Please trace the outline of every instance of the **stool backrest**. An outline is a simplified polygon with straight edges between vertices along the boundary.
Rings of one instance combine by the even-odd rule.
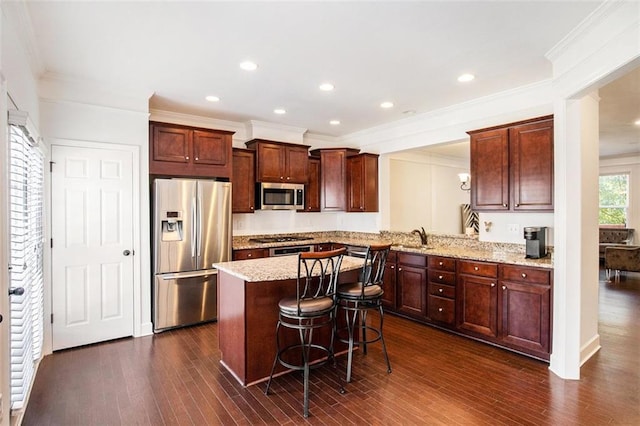
[[[384,245],[370,245],[367,249],[362,270],[360,276],[360,282],[362,283],[363,295],[364,293],[364,287],[372,285],[378,285],[382,286],[383,282],[384,271],[391,244]]]
[[[342,259],[346,251],[345,247],[336,250],[324,252],[307,252],[299,253],[298,262],[297,297],[299,302],[302,299],[314,299],[327,296],[331,297],[335,296]]]

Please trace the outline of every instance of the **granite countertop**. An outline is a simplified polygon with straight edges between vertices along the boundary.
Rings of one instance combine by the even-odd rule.
[[[336,243],[348,245],[365,247],[369,245],[392,244],[392,250],[427,255],[449,257],[459,259],[464,259],[546,268],[553,269],[553,261],[551,253],[542,259],[526,259],[523,250],[524,246],[518,247],[515,251],[512,245],[478,242],[477,239],[464,236],[446,236],[430,235],[431,243],[425,248],[402,234],[398,238],[388,233],[384,235],[357,233],[321,233],[297,234],[297,236],[309,236],[308,240],[289,242],[265,243],[257,243],[248,241],[248,237],[234,238],[233,250],[243,249],[266,248],[329,243]]]
[[[217,263],[212,265],[219,270],[223,271],[248,282],[274,281],[292,279],[296,279],[297,275],[298,255],[290,255],[288,256],[282,256]],[[361,268],[363,264],[363,259],[344,255],[340,270],[342,272]]]

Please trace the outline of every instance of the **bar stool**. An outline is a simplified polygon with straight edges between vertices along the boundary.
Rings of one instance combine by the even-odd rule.
[[[265,392],[267,396],[277,363],[294,370],[300,370],[304,372],[304,418],[309,416],[309,370],[323,365],[329,360],[334,358],[333,346],[336,306],[335,295],[341,263],[346,249],[342,248],[326,252],[306,252],[298,254],[298,267],[297,292],[295,296],[283,298],[279,303],[279,318],[276,328],[276,341],[277,349],[276,354]],[[299,341],[281,348],[280,327],[298,330]],[[330,343],[327,347],[313,341],[313,331],[322,327],[328,327],[330,331]],[[301,358],[302,363],[294,363],[291,359],[296,355]],[[315,356],[313,362],[310,358],[312,349]],[[326,358],[322,358],[321,354],[326,354]]]
[[[383,288],[383,278],[386,261],[391,245],[371,245],[367,249],[358,282],[338,285],[337,294],[338,309],[344,310],[346,318],[346,326],[335,332],[341,342],[348,343],[347,382],[351,381],[352,362],[354,345],[361,347],[365,355],[367,351],[367,344],[380,340],[387,366],[387,372],[391,373],[391,368],[382,331],[384,315],[382,304]],[[373,309],[378,310],[380,319],[378,328],[367,324],[367,312]],[[356,341],[355,336],[356,323],[359,328],[360,334]],[[340,337],[340,332],[346,330],[348,334],[348,338]],[[374,332],[374,337],[367,338],[367,331]]]

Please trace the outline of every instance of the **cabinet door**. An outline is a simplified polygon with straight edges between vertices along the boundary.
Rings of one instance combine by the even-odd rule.
[[[193,163],[200,164],[221,166],[225,166],[229,163],[231,156],[231,145],[228,140],[229,138],[224,134],[195,130],[193,132]]]
[[[456,322],[458,329],[468,331],[490,337],[497,337],[497,292],[496,279],[492,278],[479,277],[471,275],[459,275],[456,290],[457,317]]]
[[[320,160],[315,158],[309,158],[309,178],[305,190],[305,211],[310,212],[319,212],[321,208],[320,205],[320,175],[321,171]]]
[[[347,187],[348,197],[347,210],[350,212],[378,212],[378,156],[370,154],[361,154],[356,156],[350,157],[347,161]]]
[[[513,348],[522,350],[547,359],[550,352],[550,286],[531,284],[526,284],[510,281],[501,281],[498,296],[500,330],[499,334],[502,342]]]
[[[190,163],[190,156],[191,131],[183,128],[177,128],[166,126],[152,125],[152,162]]]
[[[389,263],[389,259],[385,265],[385,269],[383,277],[384,287],[384,293],[382,297],[382,301],[383,307],[389,310],[394,311],[396,310],[396,273],[397,267],[396,263]]]
[[[553,210],[554,206],[553,195],[554,177],[553,168],[554,157],[553,146],[553,119],[509,128],[509,140],[513,210]]]
[[[498,129],[484,132],[471,134],[470,148],[471,164],[471,202],[473,210],[509,210],[509,172],[508,129]]]
[[[328,150],[321,152],[321,165],[322,169],[321,178],[321,210],[326,211],[346,211],[346,160],[347,152],[340,150]]]
[[[302,148],[290,147],[286,147],[286,159],[287,169],[285,175],[285,181],[289,183],[300,183],[305,184],[308,182],[309,166],[309,153],[307,147]]]
[[[232,207],[233,213],[253,213],[255,210],[255,157],[254,151],[233,149],[232,202]]]
[[[402,264],[398,264],[397,271],[397,289],[398,293],[397,308],[399,312],[422,319],[425,319],[427,315],[427,299],[426,290],[427,278],[426,269],[408,266]]]
[[[257,150],[257,177],[259,182],[282,182],[285,177],[285,147],[280,145],[264,143],[259,143]]]

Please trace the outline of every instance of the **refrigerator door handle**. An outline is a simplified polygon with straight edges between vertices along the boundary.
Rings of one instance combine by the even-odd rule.
[[[196,240],[197,248],[197,257],[200,258],[201,256],[202,238],[203,220],[202,215],[203,217],[202,204],[202,197],[198,193],[197,204],[197,216],[198,220],[197,225],[197,236]]]
[[[191,206],[191,257],[195,259],[196,253],[196,226],[197,228],[196,219],[196,198],[193,196]]]
[[[217,269],[207,269],[209,270],[204,270],[188,272],[176,273],[163,274],[157,275],[159,278],[166,281],[171,280],[175,280],[185,278],[204,277],[208,277],[212,275],[217,275],[218,272]]]

